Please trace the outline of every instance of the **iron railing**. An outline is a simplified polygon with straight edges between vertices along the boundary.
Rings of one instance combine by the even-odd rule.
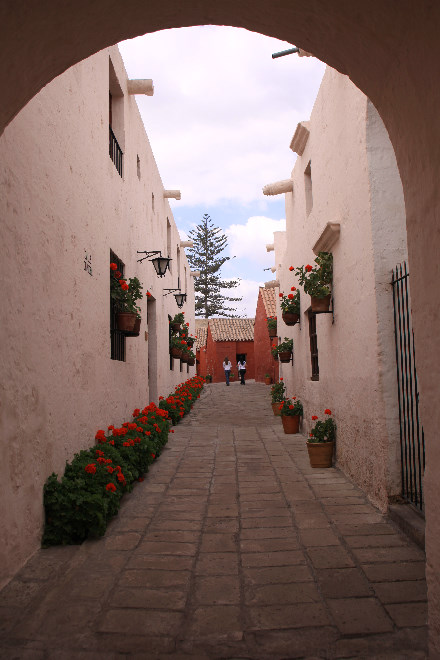
[[[423,478],[425,467],[425,452],[424,433],[419,414],[419,396],[415,358],[414,334],[412,329],[409,284],[409,274],[406,262],[394,268],[392,277],[395,337],[399,412],[401,460],[402,492],[402,497],[422,512],[424,511],[423,487]]]
[[[123,153],[114,134],[111,126],[109,126],[109,154],[118,172],[121,177],[123,176]]]

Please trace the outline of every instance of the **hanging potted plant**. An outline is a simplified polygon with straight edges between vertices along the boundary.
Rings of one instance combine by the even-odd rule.
[[[182,362],[183,362],[187,363],[189,358],[189,351],[186,340],[179,337],[178,341],[179,341],[181,349],[181,358]]]
[[[195,365],[196,357],[194,353],[191,349],[189,349],[188,354],[188,364],[189,366],[193,366]]]
[[[283,427],[285,434],[295,434],[299,432],[299,428],[300,418],[303,414],[303,406],[300,400],[293,396],[292,399],[284,399],[282,403],[279,406]]]
[[[278,356],[277,343],[274,342],[271,347],[271,352],[273,356],[274,360],[278,361]]]
[[[331,409],[327,409],[323,412],[326,416],[324,421],[318,419],[316,415],[312,416],[312,421],[316,422],[311,431],[307,446],[311,468],[325,468],[332,467],[332,460],[334,448],[336,429],[336,425],[331,415]]]
[[[289,339],[285,337],[283,342],[279,344],[277,348],[277,352],[279,359],[282,363],[287,363],[291,361],[293,350],[293,339]]]
[[[174,336],[171,336],[170,341],[170,353],[173,358],[181,358],[182,352],[182,347],[180,341],[181,341],[178,337]]]
[[[141,318],[140,309],[136,303],[142,298],[142,286],[138,278],[131,278],[127,281],[117,269],[116,263],[110,263],[110,295],[116,311],[116,322],[117,328],[128,336],[139,336]]]
[[[173,332],[176,333],[180,331],[181,327],[181,326],[184,322],[184,314],[185,313],[181,312],[179,314],[178,312],[170,322],[171,327]]]
[[[271,338],[273,338],[277,336],[277,317],[275,316],[269,316],[266,320],[270,339]]]
[[[282,311],[282,318],[285,324],[289,326],[293,326],[299,321],[300,307],[300,292],[293,286],[291,289],[291,293],[286,296],[282,293],[278,294],[282,300],[281,300],[280,304]]]
[[[299,277],[299,282],[304,288],[304,292],[311,296],[311,302],[312,312],[318,313],[329,311],[331,296],[331,288],[333,273],[333,255],[329,252],[319,252],[315,260],[317,266],[314,267],[309,264],[296,268],[296,273]]]
[[[274,415],[281,416],[280,405],[283,401],[285,397],[285,387],[282,377],[279,382],[272,385],[271,391],[271,395],[272,407]]]

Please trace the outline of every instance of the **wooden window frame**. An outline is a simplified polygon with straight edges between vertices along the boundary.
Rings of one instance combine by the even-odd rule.
[[[113,360],[126,362],[126,337],[121,331],[117,329],[116,320],[116,309],[113,301],[110,296],[110,330],[111,358]],[[116,263],[119,271],[123,278],[124,274],[125,266],[123,263],[111,249],[110,252],[110,263]],[[112,277],[111,272],[110,273],[110,277]]]
[[[313,381],[319,381],[319,371],[318,348],[317,340],[316,319],[316,315],[309,310],[308,312],[309,328],[310,349],[312,374],[311,379]]]

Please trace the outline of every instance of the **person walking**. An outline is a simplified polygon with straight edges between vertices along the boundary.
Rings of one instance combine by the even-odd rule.
[[[226,381],[226,385],[229,386],[229,382],[231,367],[232,365],[227,356],[226,356],[223,363],[223,367],[225,374]]]
[[[245,384],[246,362],[244,357],[239,360],[239,361],[237,365],[238,370],[241,380],[240,384],[245,386]]]

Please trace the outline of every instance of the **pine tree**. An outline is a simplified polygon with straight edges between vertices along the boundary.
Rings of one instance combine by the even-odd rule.
[[[201,223],[193,230],[189,231],[189,237],[194,243],[194,247],[187,250],[187,257],[192,269],[200,271],[200,277],[195,280],[195,316],[207,318],[214,316],[222,316],[232,318],[238,317],[235,308],[225,306],[226,302],[240,302],[243,298],[235,298],[226,296],[221,293],[222,290],[235,288],[239,285],[240,279],[228,281],[222,280],[219,272],[224,263],[231,258],[227,256],[220,256],[227,246],[227,237],[221,231],[220,227],[215,227],[209,215],[204,213]]]

